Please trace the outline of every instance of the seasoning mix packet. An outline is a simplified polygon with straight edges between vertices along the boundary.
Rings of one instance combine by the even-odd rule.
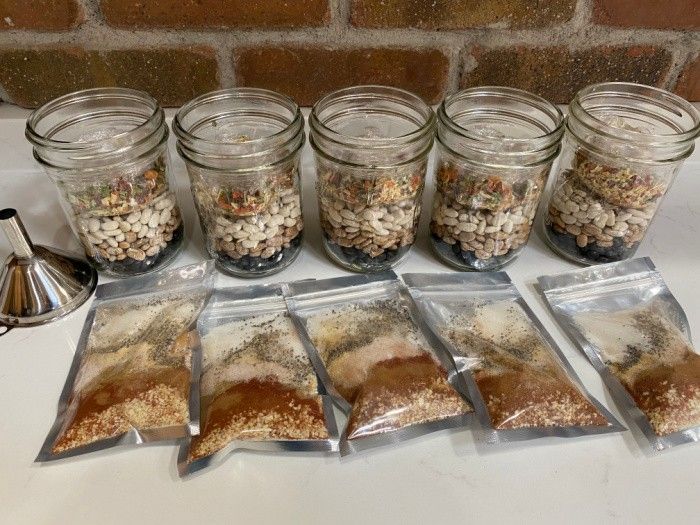
[[[332,402],[320,383],[287,309],[280,285],[257,285],[217,290],[198,322],[201,351],[195,352],[195,370],[201,370],[190,406],[192,420],[199,423],[199,433],[181,447],[178,462],[180,475],[186,475],[219,462],[235,449],[274,451],[336,451],[339,437]]]
[[[586,391],[560,350],[525,302],[505,272],[445,274],[404,274],[402,278],[427,324],[454,358],[457,368],[464,376],[482,428],[487,434],[488,441],[493,443],[523,440],[547,436],[572,437],[624,430],[611,414]]]
[[[38,455],[37,461],[48,461],[127,444],[137,444],[185,437],[189,431],[188,403],[191,386],[191,351],[196,342],[196,320],[208,300],[213,282],[213,262],[206,262],[97,286],[95,301],[90,308],[70,371],[59,401],[57,418]]]
[[[557,275],[539,277],[539,284],[558,321],[587,357],[600,374],[621,410],[631,418],[657,451],[700,439],[700,355],[693,349],[687,316],[648,257],[626,261],[602,265]]]
[[[463,380],[454,370],[454,364],[448,354],[428,342],[430,334],[419,326],[420,320],[409,296],[393,272],[290,283],[286,290],[287,303],[320,377],[338,405],[349,418],[340,442],[340,453],[344,455],[387,443],[401,441],[442,429],[466,425],[469,416],[473,411]]]

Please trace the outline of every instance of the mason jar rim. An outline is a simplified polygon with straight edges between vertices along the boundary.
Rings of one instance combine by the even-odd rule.
[[[382,170],[392,170],[413,164],[418,159],[429,154],[433,146],[433,140],[412,157],[400,162],[383,165],[379,164],[374,164],[370,165],[350,162],[346,160],[339,159],[328,154],[316,144],[312,133],[309,136],[309,143],[315,153],[324,159],[331,162],[357,170],[365,170],[369,172],[374,172]]]
[[[54,140],[36,131],[38,124],[52,113],[61,109],[90,100],[106,99],[112,97],[137,101],[152,109],[149,116],[144,115],[144,121],[131,129],[110,137],[110,140],[118,139],[137,134],[149,127],[153,127],[153,133],[164,123],[164,112],[155,99],[146,92],[129,88],[117,87],[99,87],[80,90],[57,97],[32,111],[27,119],[25,129],[25,135],[33,146],[56,150],[74,151],[88,151],[99,145],[104,144],[104,140],[78,141],[70,141]],[[114,152],[101,150],[94,152],[94,156],[109,155]]]
[[[700,133],[700,112],[691,104],[681,97],[661,88],[630,82],[604,82],[587,86],[578,91],[570,104],[570,119],[576,121],[597,134],[618,140],[634,142],[640,142],[650,147],[664,147],[687,143],[691,146],[693,141]],[[670,133],[646,133],[639,131],[625,129],[614,126],[597,117],[588,110],[585,104],[596,96],[607,95],[627,96],[631,101],[635,100],[649,103],[681,116],[683,111],[693,122],[693,126],[680,132]]]
[[[301,128],[293,133],[292,138],[297,135],[299,131],[303,132],[303,116],[297,103],[290,97],[268,89],[247,87],[229,88],[208,92],[189,101],[180,108],[173,119],[173,130],[179,141],[205,144],[210,146],[235,145],[258,146],[264,151],[265,145],[274,143],[283,135],[298,127]],[[196,108],[209,103],[230,99],[247,99],[253,100],[257,98],[273,101],[289,110],[294,115],[286,127],[272,134],[240,143],[207,139],[192,133],[183,126],[182,122],[187,114]]]
[[[546,142],[543,147],[530,150],[535,151],[551,147],[562,135],[565,123],[564,115],[558,107],[544,98],[524,90],[510,87],[498,86],[479,86],[458,91],[448,96],[443,100],[438,109],[438,120],[453,132],[464,137],[477,142],[484,142],[487,137],[473,132],[454,121],[448,113],[449,106],[458,102],[477,95],[490,95],[517,100],[544,112],[549,113],[556,125],[550,131],[534,137],[522,138],[515,138],[507,137],[508,142],[525,144],[538,141]],[[485,153],[491,150],[475,148]],[[521,154],[527,151],[522,150],[514,153]],[[499,154],[507,154],[512,152],[499,152]]]
[[[206,170],[210,172],[218,172],[231,175],[251,173],[257,173],[275,169],[290,161],[294,156],[299,154],[305,143],[305,136],[302,134],[301,140],[289,153],[280,159],[259,165],[242,168],[234,168],[205,165],[194,159],[187,153],[189,150],[182,142],[178,141],[175,146],[178,153],[183,159],[186,164],[190,164],[200,169]],[[253,154],[247,157],[261,156],[264,154]],[[226,158],[225,156],[216,157],[220,159]]]
[[[533,162],[524,161],[516,164],[501,163],[495,162],[486,162],[465,156],[457,152],[446,144],[438,137],[437,144],[439,148],[443,148],[452,155],[458,158],[461,163],[469,164],[475,166],[484,167],[494,169],[506,169],[510,171],[527,170],[550,163],[557,159],[560,153],[562,148],[561,144],[553,145],[548,149],[538,151],[543,153],[547,152],[546,156],[540,158]],[[481,150],[479,154],[484,154],[489,153]],[[524,155],[520,152],[520,158]]]
[[[136,166],[143,163],[144,159],[148,158],[154,151],[167,145],[169,135],[169,131],[166,126],[162,136],[154,146],[141,153],[136,157],[131,157],[119,162],[109,165],[109,169],[128,169],[132,166]],[[105,166],[82,166],[71,171],[77,171],[83,177],[93,174],[105,173]],[[59,170],[63,172],[70,171],[63,166],[55,165],[39,155],[35,148],[33,154],[34,159],[41,165],[47,168]],[[109,153],[123,154],[133,146],[129,146]],[[138,144],[145,142],[141,141]]]
[[[360,148],[377,149],[392,149],[404,146],[423,139],[426,135],[432,133],[436,120],[435,114],[431,107],[419,96],[409,91],[391,86],[369,84],[349,87],[334,91],[321,98],[313,105],[309,118],[310,129],[329,141],[345,146],[354,146]],[[371,96],[377,99],[394,100],[411,106],[424,116],[423,122],[419,124],[417,129],[397,137],[377,138],[358,137],[337,132],[328,126],[319,117],[320,112],[336,103],[357,97],[358,96]]]

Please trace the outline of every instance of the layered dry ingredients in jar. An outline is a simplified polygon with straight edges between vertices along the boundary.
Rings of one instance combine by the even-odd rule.
[[[406,169],[398,169],[391,173],[378,175],[370,174],[367,179],[352,173],[345,176],[335,168],[319,160],[317,165],[328,169],[318,174],[319,211],[321,224],[328,249],[337,256],[360,269],[384,269],[407,253],[415,240],[420,212],[420,197],[424,186],[425,163]]]
[[[427,342],[413,322],[406,307],[397,300],[383,299],[359,304],[351,304],[330,308],[308,317],[306,324],[308,334],[336,390],[352,406],[345,433],[349,441],[396,430],[418,424],[438,421],[470,413],[474,410],[449,383],[447,372],[434,355]]]
[[[563,130],[563,117],[557,108],[543,99],[519,90],[507,88],[486,87],[463,90],[445,99],[438,111],[438,153],[436,167],[436,191],[433,203],[430,226],[432,245],[437,255],[444,261],[460,269],[471,270],[490,270],[498,268],[514,259],[527,242],[552,162],[559,150],[559,143]]]
[[[560,164],[561,170],[550,199],[544,221],[546,236],[551,246],[560,253],[581,263],[613,262],[629,258],[635,253],[684,159],[692,152],[694,139],[698,133],[700,117],[696,109],[678,97],[658,89],[634,84],[614,83],[591,86],[579,92],[571,105],[571,115],[568,121],[566,147]]]
[[[549,238],[558,247],[578,254],[591,262],[606,262],[624,259],[634,254],[646,231],[667,188],[665,183],[661,183],[649,172],[643,175],[644,168],[633,170],[628,167],[604,165],[603,161],[581,149],[576,153],[573,168],[562,172],[549,204],[546,222],[549,229]]]
[[[299,153],[304,141],[303,118],[296,104],[286,97],[263,89],[240,88],[209,93],[191,101],[178,112],[173,127],[178,138],[178,149],[187,164],[193,194],[206,240],[207,250],[222,270],[238,276],[253,277],[277,272],[288,266],[297,256],[301,248],[303,228],[299,166]]]
[[[287,311],[245,316],[212,328],[202,337],[203,365],[200,388],[201,433],[192,439],[188,457],[189,461],[212,455],[234,441],[263,441],[276,440],[287,441],[328,440],[330,435],[325,423],[323,401],[319,391],[316,375]]]
[[[496,429],[599,426],[606,427],[610,425],[606,418],[568,376],[555,354],[532,325],[523,309],[512,301],[481,302],[477,300],[454,310],[445,325],[437,328],[439,332],[453,347],[457,353],[469,360],[471,373],[484,402],[492,426]]]
[[[175,194],[171,189],[168,169],[167,130],[162,110],[148,94],[126,89],[107,88],[88,90],[68,95],[48,103],[30,116],[27,123],[27,136],[34,146],[35,157],[40,161],[58,188],[64,210],[90,261],[98,269],[115,276],[135,275],[160,268],[172,260],[181,247],[184,233],[183,223]]]
[[[585,312],[574,316],[574,320],[585,337],[594,344],[603,362],[624,387],[647,419],[656,435],[664,436],[695,427],[700,427],[700,356],[695,351],[685,335],[665,313],[664,305],[659,301],[648,306],[611,312]]]
[[[271,270],[283,269],[296,255],[301,245],[303,229],[299,176],[293,165],[290,172],[277,175],[265,176],[262,182],[259,177],[248,186],[242,180],[234,188],[230,186],[215,187],[204,177],[192,176],[192,189],[206,236],[208,252],[226,269],[230,268],[234,272],[267,273]]]
[[[107,302],[97,308],[66,410],[68,414],[50,451],[55,454],[61,454],[109,438],[117,438],[133,429],[143,434],[162,432],[169,438],[184,436],[189,419],[188,406],[191,370],[191,352],[197,337],[191,329],[208,296],[204,291],[191,291],[186,294],[162,294],[154,297],[140,298],[136,297],[113,303]]]
[[[498,174],[481,176],[472,171],[461,169],[457,164],[446,161],[441,164],[436,175],[436,193],[433,205],[430,227],[434,247],[442,257],[461,266],[465,265],[470,269],[494,269],[502,266],[511,260],[527,242],[549,170],[549,165],[527,178],[515,181],[501,178]]]
[[[66,188],[67,199],[75,216],[74,222],[88,258],[96,267],[118,274],[137,274],[159,266],[160,260],[170,260],[182,242],[184,228],[174,194],[168,187],[165,158],[159,157],[150,168],[133,176],[120,176],[102,185],[89,187],[82,191]]]
[[[335,92],[317,102],[310,117],[311,142],[316,154],[317,188],[320,221],[323,232],[324,247],[332,260],[349,270],[364,272],[373,272],[388,269],[397,263],[407,254],[415,240],[427,164],[427,156],[433,142],[434,113],[419,97],[395,88],[375,86],[360,86]]]

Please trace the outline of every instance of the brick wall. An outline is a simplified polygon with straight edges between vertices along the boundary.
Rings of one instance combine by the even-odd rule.
[[[323,94],[339,87],[362,83],[391,84],[410,89],[434,104],[458,87],[488,84],[511,85],[534,91],[556,102],[567,102],[582,85],[605,80],[631,80],[668,88],[692,100],[700,101],[700,4],[695,0],[169,0],[0,0],[0,99],[31,108],[63,93],[92,86],[123,85],[150,91],[164,106],[178,106],[197,94],[220,87],[243,85],[267,87],[289,94],[303,105],[310,105]]]

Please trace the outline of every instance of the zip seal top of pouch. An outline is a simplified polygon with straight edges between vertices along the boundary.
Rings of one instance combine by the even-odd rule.
[[[465,380],[475,407],[482,432],[489,443],[519,441],[551,436],[570,437],[608,433],[624,430],[617,420],[594,398],[588,393],[559,348],[524,300],[505,272],[483,273],[403,274],[402,278],[425,322],[445,349],[452,355],[458,370]]]
[[[306,452],[337,452],[339,436],[332,401],[317,376],[290,316],[279,283],[217,289],[198,321],[200,342],[193,359],[193,368],[200,372],[195,378],[196,392],[191,398],[190,407],[191,419],[198,422],[199,433],[181,445],[178,460],[178,469],[181,477],[220,463],[235,450]]]
[[[392,443],[397,443],[438,430],[467,426],[473,412],[465,383],[455,371],[452,359],[443,349],[434,345],[430,333],[424,333],[416,310],[405,289],[392,271],[322,280],[290,283],[285,289],[287,303],[321,379],[341,410],[347,415],[348,421],[340,440],[341,456]]]
[[[191,431],[187,407],[191,388],[191,361],[192,349],[196,343],[196,320],[208,300],[213,284],[213,261],[163,271],[98,286],[95,299],[87,315],[68,376],[59,400],[57,417],[35,461],[50,461],[122,445],[136,445],[185,437]]]
[[[700,440],[700,356],[693,348],[687,316],[669,289],[650,258],[639,258],[540,278],[539,285],[558,322],[598,371],[622,413],[636,426],[654,450],[658,451]]]

